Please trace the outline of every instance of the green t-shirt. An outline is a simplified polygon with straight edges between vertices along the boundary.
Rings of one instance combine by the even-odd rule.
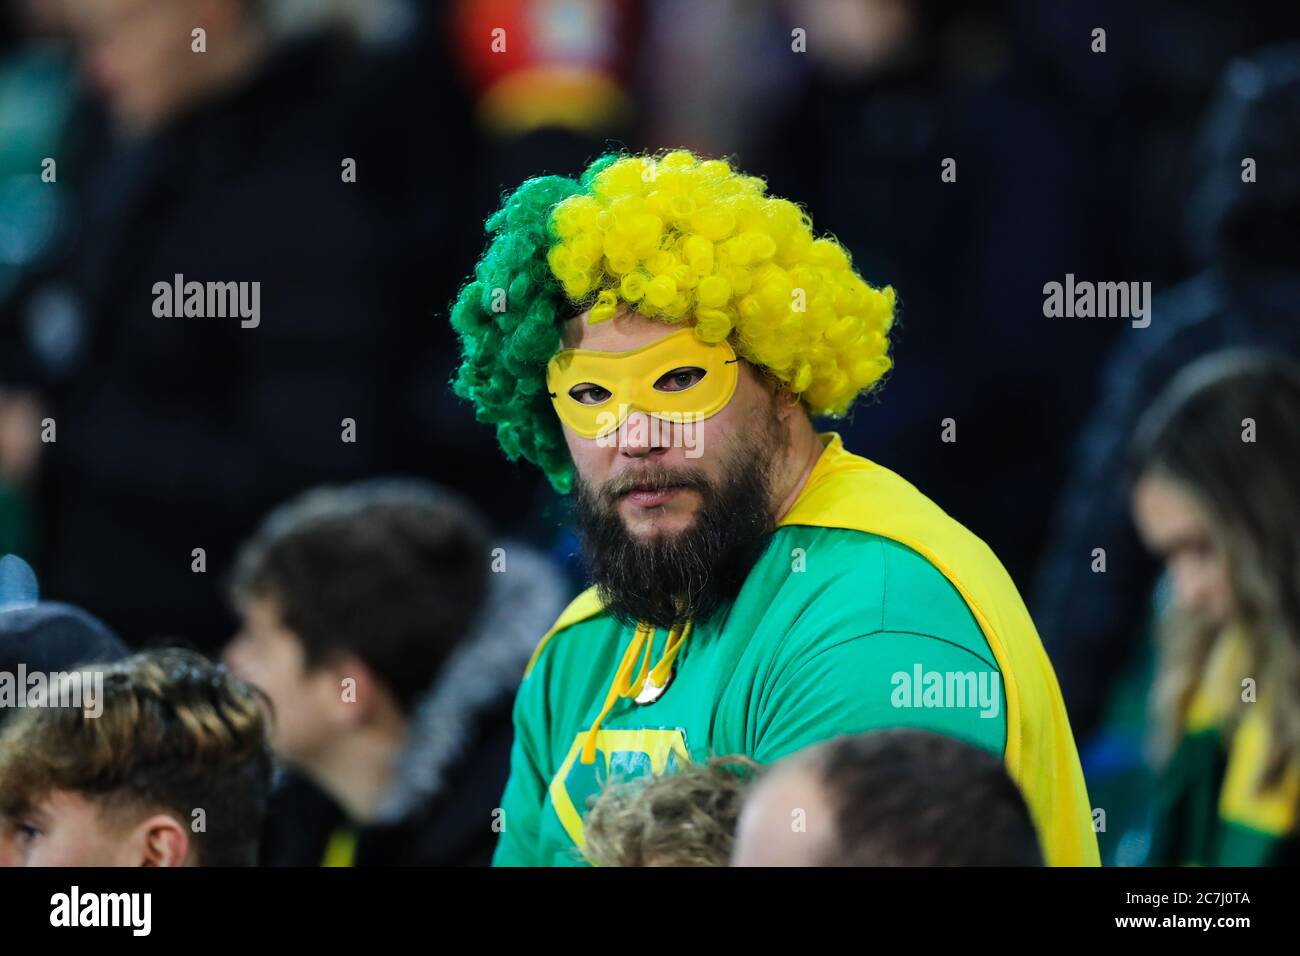
[[[777,529],[731,607],[695,627],[677,658],[675,676],[661,697],[650,705],[620,698],[599,726],[596,763],[583,765],[580,753],[586,733],[601,711],[615,671],[635,633],[603,612],[558,631],[542,649],[521,686],[514,709],[515,740],[494,865],[579,865],[582,815],[605,779],[669,771],[686,759],[697,763],[713,756],[744,754],[765,765],[821,740],[873,729],[913,726],[965,739],[1002,758],[1006,741],[1005,699],[995,658],[964,600],[944,575],[919,554],[889,539],[853,530],[790,525]],[[669,635],[656,632],[650,662],[659,660]]]

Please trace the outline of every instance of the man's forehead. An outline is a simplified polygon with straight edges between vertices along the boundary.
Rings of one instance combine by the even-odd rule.
[[[568,320],[563,328],[563,347],[597,351],[624,352],[640,348],[680,331],[683,326],[666,324],[640,315],[623,307],[617,312],[613,318],[603,322],[591,323],[589,310]]]

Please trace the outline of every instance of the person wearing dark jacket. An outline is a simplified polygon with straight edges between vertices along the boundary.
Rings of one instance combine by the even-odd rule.
[[[417,407],[411,378],[427,374],[435,308],[451,299],[457,277],[440,275],[437,255],[391,213],[402,178],[377,160],[386,152],[409,156],[408,144],[364,119],[376,100],[392,97],[391,79],[357,48],[331,33],[281,40],[267,17],[272,4],[241,0],[108,0],[73,7],[79,64],[92,89],[57,152],[57,190],[75,209],[59,252],[28,275],[0,313],[0,394],[35,396],[33,418],[48,420],[28,482],[37,497],[36,564],[48,594],[86,608],[138,643],[176,634],[211,652],[231,630],[215,570],[229,565],[239,541],[274,503],[315,484],[420,468],[422,455],[455,437],[435,411]],[[470,147],[430,154],[421,173],[447,188],[476,155]],[[426,231],[458,233],[455,204],[425,192],[408,202],[425,213]],[[434,102],[420,120],[458,142],[460,128]],[[205,26],[202,51],[190,33],[196,23]]]
[[[262,865],[487,865],[504,822],[497,813],[509,766],[514,695],[532,650],[568,597],[562,578],[541,556],[518,544],[490,546],[485,531],[464,503],[423,482],[386,480],[312,491],[274,511],[240,553],[233,580],[234,601],[244,623],[225,654],[232,667],[269,695],[275,710],[273,745],[286,768],[272,800],[261,853]]]
[[[1107,690],[1141,634],[1158,566],[1143,550],[1128,510],[1123,454],[1141,414],[1181,369],[1203,355],[1233,346],[1269,348],[1300,356],[1300,326],[1295,309],[1300,297],[1300,185],[1294,161],[1300,150],[1300,44],[1272,48],[1230,65],[1204,128],[1202,183],[1189,206],[1188,230],[1207,268],[1155,299],[1148,328],[1125,328],[1104,369],[1095,411],[1077,443],[1069,485],[1059,502],[1051,542],[1041,568],[1034,617],[1056,669],[1074,729],[1081,738],[1097,724]],[[1105,550],[1105,573],[1094,572],[1098,548]]]

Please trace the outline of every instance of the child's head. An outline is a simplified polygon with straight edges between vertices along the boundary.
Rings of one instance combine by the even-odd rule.
[[[254,865],[272,772],[265,701],[256,690],[195,652],[159,649],[86,669],[102,681],[102,711],[96,718],[79,707],[46,706],[27,709],[7,723],[0,738],[0,857],[15,865],[129,866]]]
[[[330,752],[349,732],[364,724],[402,725],[453,650],[469,632],[486,596],[489,554],[486,532],[464,502],[425,483],[386,481],[312,491],[272,512],[238,557],[233,584],[234,600],[243,625],[225,654],[233,669],[269,695],[275,711],[274,747],[289,762],[306,769],[329,759]]]
[[[585,821],[584,857],[591,865],[621,867],[663,866],[722,867],[728,864],[742,801],[761,767],[745,756],[717,757],[705,764],[686,764],[677,771],[656,777],[643,777],[609,782],[592,804]]]
[[[734,866],[975,866],[1043,865],[1037,835],[1024,800],[999,759],[969,743],[926,731],[899,729],[842,737],[809,748],[772,767],[747,801],[737,830]]]

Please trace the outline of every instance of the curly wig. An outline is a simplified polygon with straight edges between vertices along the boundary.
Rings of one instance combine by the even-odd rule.
[[[589,309],[591,322],[607,321],[622,307],[667,324],[689,324],[704,342],[730,340],[737,353],[797,395],[811,414],[842,417],[860,394],[876,385],[891,366],[888,335],[894,318],[895,291],[870,287],[853,269],[847,251],[833,238],[814,238],[810,216],[794,203],[766,195],[765,181],[736,171],[724,160],[701,160],[689,151],[675,150],[658,156],[609,153],[596,160],[576,179],[548,175],[523,182],[485,223],[492,240],[451,310],[451,320],[462,341],[463,360],[453,384],[454,392],[476,404],[478,419],[495,425],[500,444],[511,461],[523,457],[539,466],[558,491],[570,489],[572,464],[546,388],[546,365],[561,347],[562,322]]]

